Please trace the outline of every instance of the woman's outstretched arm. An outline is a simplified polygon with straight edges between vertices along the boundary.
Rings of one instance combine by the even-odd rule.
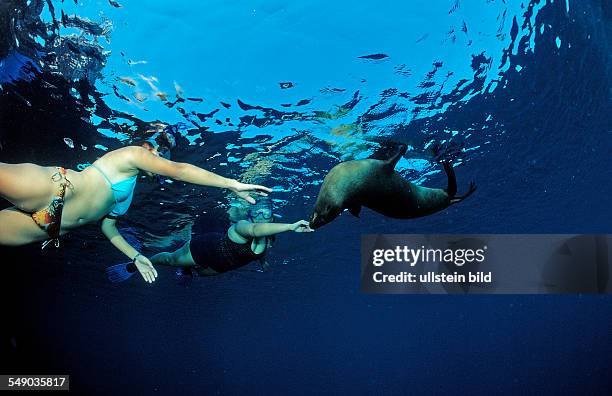
[[[136,267],[146,281],[150,283],[154,282],[157,276],[157,272],[148,258],[141,254],[134,248],[122,237],[117,228],[115,219],[105,218],[102,221],[101,229],[103,233],[115,247],[128,257],[129,259],[133,261]]]
[[[129,147],[131,164],[135,168],[161,175],[177,180],[199,185],[223,188],[227,188],[231,190],[239,196],[251,203],[255,203],[254,199],[248,195],[249,190],[262,194],[272,192],[269,188],[259,185],[241,183],[236,180],[227,178],[187,163],[174,162],[152,154],[146,149],[142,147]]]
[[[307,221],[303,220],[290,224],[280,223],[252,223],[244,220],[239,222],[234,226],[236,232],[244,238],[255,238],[269,236],[289,231],[300,232],[313,232]]]

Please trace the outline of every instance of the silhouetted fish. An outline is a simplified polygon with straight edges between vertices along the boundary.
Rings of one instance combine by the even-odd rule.
[[[360,56],[357,58],[363,59],[367,59],[378,60],[383,59],[389,57],[388,55],[380,53],[376,53],[378,54],[372,54],[368,55]]]

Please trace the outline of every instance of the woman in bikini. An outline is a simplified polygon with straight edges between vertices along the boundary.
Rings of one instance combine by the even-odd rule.
[[[59,237],[77,227],[103,218],[101,230],[114,246],[132,260],[147,281],[153,281],[157,275],[149,260],[126,242],[115,227],[116,217],[126,213],[130,205],[137,176],[141,171],[150,176],[154,174],[197,185],[226,188],[252,204],[256,201],[248,193],[253,192],[263,195],[271,190],[263,186],[242,183],[223,177],[190,164],[170,161],[169,154],[174,145],[174,137],[167,131],[159,128],[142,145],[125,147],[107,153],[85,169],[79,172],[63,168],[45,167],[29,163],[19,164],[0,163],[0,195],[15,206],[0,211],[0,245],[16,246],[46,240],[43,247],[52,242],[59,247]]]

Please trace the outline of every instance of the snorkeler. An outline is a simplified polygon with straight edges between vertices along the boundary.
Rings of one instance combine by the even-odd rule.
[[[150,261],[131,246],[119,233],[115,224],[117,216],[125,214],[130,206],[138,174],[142,172],[150,176],[158,175],[193,184],[230,189],[237,195],[251,203],[256,201],[247,193],[252,191],[262,195],[272,191],[264,186],[240,183],[236,180],[226,178],[187,163],[174,162],[170,160],[170,151],[175,145],[174,136],[161,124],[156,124],[156,130],[141,144],[121,148],[107,153],[98,159],[90,166],[79,172],[59,167],[45,167],[30,163],[14,164],[0,163],[0,195],[15,206],[0,211],[0,245],[16,246],[44,240],[43,247],[52,242],[59,247],[59,237],[68,231],[103,218],[101,227],[104,234],[115,247],[136,263],[139,270],[146,278],[154,278],[156,273]]]
[[[291,231],[300,233],[313,231],[306,220],[301,220],[291,224],[281,223],[274,223],[273,206],[270,197],[259,197],[256,203],[247,208],[245,216],[240,209],[233,207],[229,210],[230,219],[233,223],[225,233],[217,233],[213,232],[195,236],[175,252],[162,252],[151,257],[151,262],[155,265],[162,265],[194,269],[200,276],[211,276],[237,269],[257,260],[263,259],[274,235],[284,232]],[[107,277],[113,282],[121,282],[132,276],[136,271],[136,266],[132,263],[122,263],[107,268]]]

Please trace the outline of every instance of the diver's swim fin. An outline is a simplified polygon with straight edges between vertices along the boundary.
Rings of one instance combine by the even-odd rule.
[[[111,282],[116,283],[122,282],[128,279],[137,272],[136,265],[132,262],[128,262],[106,267],[106,273],[108,278]]]

